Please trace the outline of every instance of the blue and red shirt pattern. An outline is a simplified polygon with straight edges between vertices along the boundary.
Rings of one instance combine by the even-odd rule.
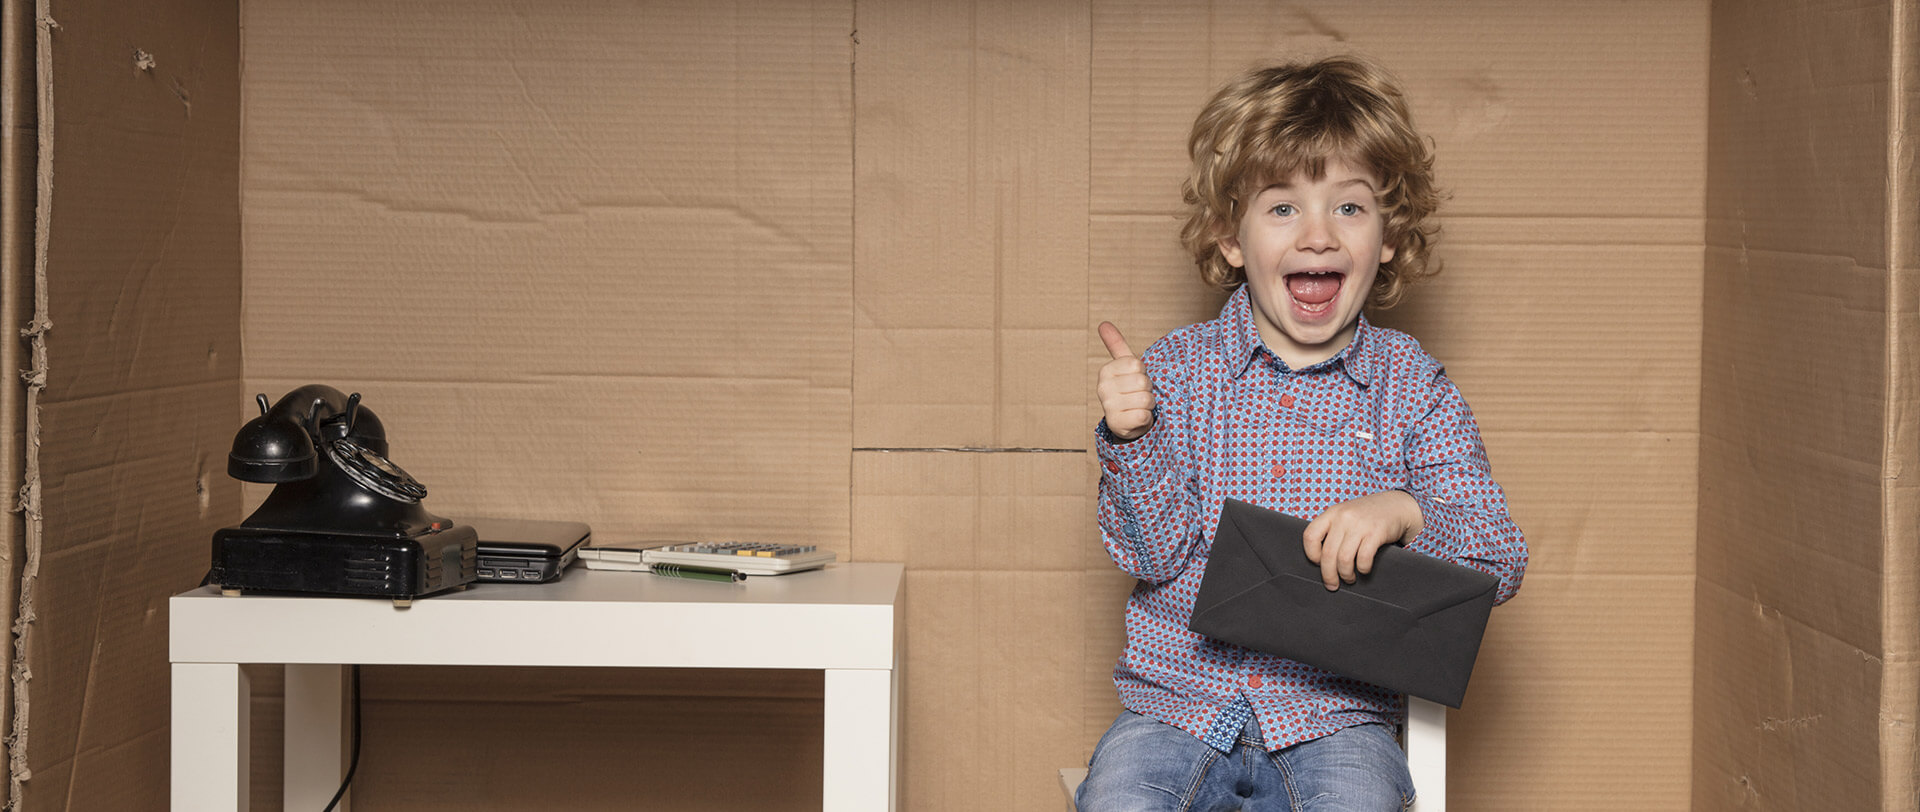
[[[1365,723],[1401,724],[1406,716],[1403,696],[1292,660],[1231,645],[1190,631],[1187,626],[1225,499],[1231,497],[1310,520],[1334,504],[1393,488],[1409,492],[1420,506],[1425,527],[1406,547],[1490,573],[1498,578],[1497,604],[1514,596],[1529,556],[1524,538],[1510,517],[1503,490],[1495,481],[1472,413],[1439,364],[1408,335],[1361,320],[1351,342],[1331,360],[1293,371],[1260,341],[1244,285],[1229,298],[1218,319],[1177,329],[1154,343],[1142,357],[1156,392],[1156,421],[1144,436],[1122,444],[1100,423],[1095,444],[1103,468],[1097,510],[1105,548],[1116,565],[1139,581],[1125,605],[1126,644],[1113,676],[1125,707],[1182,729],[1227,753],[1250,714],[1256,716],[1271,751]]]

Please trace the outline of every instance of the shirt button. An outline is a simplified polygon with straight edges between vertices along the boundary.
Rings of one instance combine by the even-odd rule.
[[[1290,408],[1295,404],[1295,398],[1290,394],[1283,394],[1279,400],[1281,407]]]
[[[1263,679],[1261,675],[1257,674],[1250,674],[1247,680],[1248,687],[1259,688],[1263,686]]]
[[[1272,475],[1276,478],[1284,478],[1288,472],[1284,465],[1275,465],[1271,470]]]
[[[1109,472],[1117,474],[1120,470],[1120,466],[1118,462],[1114,461],[1109,461],[1105,463],[1105,467]]]

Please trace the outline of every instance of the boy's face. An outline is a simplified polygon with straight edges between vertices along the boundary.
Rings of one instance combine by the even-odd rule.
[[[1395,247],[1383,243],[1383,223],[1376,194],[1379,184],[1371,173],[1342,159],[1328,158],[1323,177],[1314,181],[1303,172],[1259,191],[1251,198],[1235,235],[1220,240],[1219,246],[1228,263],[1245,268],[1255,321],[1264,344],[1292,368],[1299,369],[1331,358],[1350,342],[1380,265],[1394,257]]]

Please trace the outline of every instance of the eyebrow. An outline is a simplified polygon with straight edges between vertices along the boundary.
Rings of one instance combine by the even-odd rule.
[[[1348,179],[1335,182],[1334,186],[1339,189],[1343,189],[1353,186],[1360,186],[1366,189],[1369,193],[1377,196],[1380,192],[1370,181],[1363,177],[1354,177]],[[1278,190],[1283,192],[1293,190],[1291,183],[1275,183],[1267,186],[1255,193],[1255,197],[1266,192]]]

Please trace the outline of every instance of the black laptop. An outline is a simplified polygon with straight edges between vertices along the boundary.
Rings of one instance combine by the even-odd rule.
[[[577,522],[495,518],[462,518],[478,532],[477,559],[478,581],[483,582],[512,583],[544,583],[558,579],[590,537],[589,525]]]

